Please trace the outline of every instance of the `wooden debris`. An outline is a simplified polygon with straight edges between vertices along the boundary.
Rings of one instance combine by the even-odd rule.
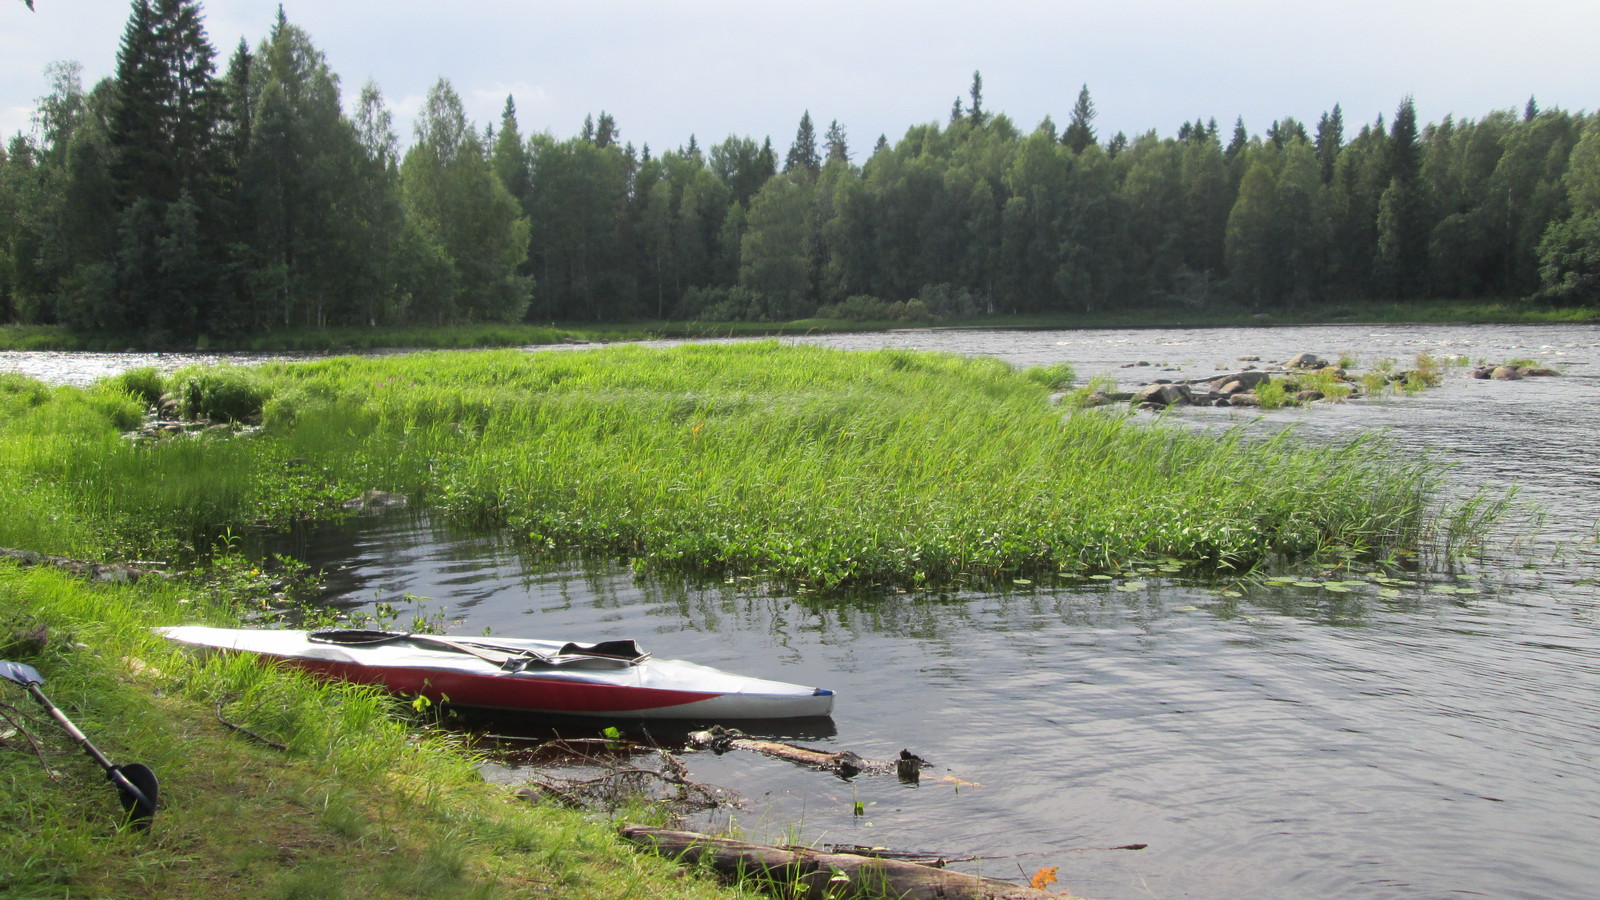
[[[97,582],[132,583],[146,577],[167,577],[167,572],[126,563],[97,563],[38,553],[34,551],[5,548],[0,548],[0,557],[14,560],[21,566],[48,565]]]
[[[786,743],[751,738],[735,729],[713,726],[705,731],[693,732],[688,735],[688,744],[698,749],[708,749],[719,754],[732,750],[745,750],[831,772],[846,779],[862,774],[896,774],[904,783],[915,783],[919,780],[921,767],[927,762],[904,748],[897,760],[867,760],[852,751],[829,752]]]
[[[905,900],[1067,900],[1072,896],[905,861],[844,853],[830,853],[772,847],[694,833],[625,824],[619,831],[624,838],[688,865],[705,865],[726,878],[756,883],[781,896],[807,900],[848,900],[890,897]]]

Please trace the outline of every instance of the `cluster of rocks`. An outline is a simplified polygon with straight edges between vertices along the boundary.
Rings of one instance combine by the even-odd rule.
[[[1294,375],[1333,376],[1337,381],[1350,387],[1349,397],[1355,394],[1356,386],[1344,370],[1311,353],[1300,353],[1281,365],[1263,369],[1248,365],[1238,371],[1196,379],[1182,380],[1158,379],[1133,392],[1092,391],[1080,401],[1083,407],[1100,406],[1116,403],[1129,403],[1141,409],[1155,410],[1181,406],[1257,407],[1261,405],[1256,389],[1276,376],[1285,378],[1285,403],[1296,405],[1326,399],[1323,392],[1309,387],[1302,389],[1294,381]],[[1259,357],[1245,357],[1241,361],[1259,361]]]
[[[1132,392],[1093,391],[1078,399],[1079,406],[1088,407],[1127,403],[1148,411],[1186,406],[1261,407],[1258,389],[1276,377],[1280,379],[1284,392],[1280,402],[1285,405],[1299,405],[1327,399],[1323,392],[1310,385],[1311,375],[1319,385],[1338,384],[1338,399],[1360,396],[1362,385],[1343,369],[1312,353],[1301,353],[1281,364],[1258,369],[1253,363],[1233,372],[1190,380],[1157,379]],[[1559,375],[1554,369],[1531,364],[1480,365],[1471,372],[1473,378],[1505,380]],[[1415,378],[1429,384],[1436,382],[1437,374],[1414,371],[1401,371],[1387,374],[1388,383],[1403,383]],[[1239,362],[1261,362],[1258,356],[1239,357]],[[1129,363],[1125,368],[1146,367],[1148,362]]]
[[[124,438],[133,441],[148,441],[184,435],[208,434],[213,435],[229,435],[257,431],[260,426],[249,426],[234,422],[214,422],[208,419],[188,420],[164,417],[156,415],[149,418],[138,428],[123,434]]]
[[[145,421],[138,428],[123,434],[124,438],[137,442],[154,440],[186,435],[229,435],[259,431],[260,425],[230,421],[217,421],[207,418],[184,418],[180,399],[176,393],[167,393],[149,408]]]
[[[1560,374],[1553,369],[1536,365],[1521,365],[1505,364],[1496,366],[1485,365],[1474,368],[1471,374],[1474,379],[1515,380],[1528,377],[1548,377]]]

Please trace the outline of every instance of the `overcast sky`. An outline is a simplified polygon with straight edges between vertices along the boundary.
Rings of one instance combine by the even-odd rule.
[[[1313,126],[1323,112],[1341,103],[1348,137],[1382,113],[1387,122],[1404,96],[1413,96],[1422,122],[1522,108],[1529,97],[1576,112],[1600,108],[1600,7],[1598,0],[1078,0],[950,3],[933,0],[766,2],[759,0],[585,0],[429,0],[285,0],[287,18],[307,31],[341,79],[347,110],[364,82],[374,80],[393,109],[402,142],[409,142],[411,115],[440,76],[450,80],[478,126],[497,121],[507,94],[515,96],[522,130],[571,137],[589,113],[610,112],[626,141],[660,150],[682,146],[693,133],[704,147],[731,135],[770,136],[781,155],[792,141],[801,113],[809,110],[821,133],[835,119],[844,127],[858,163],[881,133],[896,142],[911,125],[946,120],[954,98],[966,95],[975,69],[983,75],[985,105],[1029,131],[1047,114],[1063,125],[1082,84],[1091,90],[1101,140],[1117,132],[1174,134],[1182,122],[1215,117],[1226,133],[1239,115],[1253,135],[1287,115]],[[35,102],[49,88],[42,70],[53,60],[77,60],[87,86],[111,73],[131,5],[125,0],[36,0],[32,14],[21,0],[0,0],[0,135],[28,131]],[[212,0],[203,4],[220,71],[242,37],[253,47],[270,31],[277,0]]]

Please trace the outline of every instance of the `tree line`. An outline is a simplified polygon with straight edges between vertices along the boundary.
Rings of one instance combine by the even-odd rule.
[[[570,139],[521,132],[511,97],[499,121],[478,129],[447,79],[431,88],[404,152],[379,88],[367,83],[347,110],[337,78],[308,34],[280,15],[254,49],[242,40],[221,72],[194,0],[135,0],[112,76],[85,91],[76,63],[53,64],[33,135],[16,135],[0,154],[0,320],[184,338],[324,326],[682,319],[910,318],[1172,307],[1270,310],[1345,299],[1524,298],[1565,305],[1600,305],[1600,115],[1527,108],[1421,126],[1410,98],[1349,135],[1339,105],[1310,127],[1287,117],[1255,136],[1239,121],[1225,134],[1214,119],[1181,124],[1174,137],[1096,134],[1094,104],[1085,85],[1060,129],[1048,118],[1028,133],[984,105],[980,74],[943,121],[914,126],[895,144],[880,136],[859,164],[837,120],[820,133],[807,111],[782,158],[770,141],[734,136],[703,149],[696,140],[659,154],[624,143],[618,122],[603,111]]]

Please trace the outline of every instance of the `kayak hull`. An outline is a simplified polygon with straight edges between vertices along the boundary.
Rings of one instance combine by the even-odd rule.
[[[601,661],[593,665],[533,666],[513,672],[473,655],[424,645],[430,638],[420,636],[418,645],[405,640],[358,646],[314,642],[306,631],[209,628],[200,625],[157,629],[171,640],[195,646],[251,653],[311,672],[321,677],[377,686],[402,695],[427,697],[434,702],[499,710],[589,717],[665,719],[767,719],[829,716],[834,693],[823,689],[743,676],[684,661],[647,658],[637,662]],[[525,649],[534,653],[554,653],[562,642],[493,638],[493,648]],[[449,638],[469,647],[470,640]]]

